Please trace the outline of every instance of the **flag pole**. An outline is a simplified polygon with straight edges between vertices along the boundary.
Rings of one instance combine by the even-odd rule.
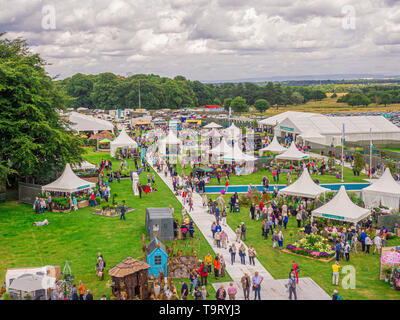
[[[344,147],[345,133],[345,126],[343,122],[342,135],[342,146],[341,163],[341,180],[342,184],[344,181],[343,170],[344,172],[343,168],[344,164],[344,154],[343,156],[344,151]]]
[[[372,141],[372,128],[370,128],[370,157],[369,161],[370,159],[369,168],[369,178],[371,183],[371,181],[372,175],[371,177],[372,171],[372,150],[373,146]]]

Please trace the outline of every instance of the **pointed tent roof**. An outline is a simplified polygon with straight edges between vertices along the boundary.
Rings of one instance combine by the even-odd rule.
[[[342,185],[340,188],[338,193],[329,202],[322,206],[312,211],[312,216],[344,221],[356,223],[364,219],[370,215],[371,211],[368,209],[360,207],[353,203],[347,194],[345,187]]]
[[[119,147],[124,146],[132,146],[135,148],[138,146],[136,142],[126,133],[125,128],[124,128],[115,140],[110,143],[111,146],[115,146]]]
[[[320,186],[315,183],[310,176],[307,168],[304,168],[302,175],[292,184],[280,190],[278,194],[282,194],[310,198],[314,198],[330,190]]]
[[[384,173],[379,179],[375,181],[369,186],[361,190],[363,194],[365,192],[372,193],[388,194],[393,195],[400,196],[400,186],[393,178],[390,172],[390,168],[386,168]]]
[[[223,137],[224,135],[220,133],[220,132],[215,129],[213,129],[208,132],[202,135],[202,137]]]
[[[309,158],[309,155],[306,154],[298,150],[294,142],[293,140],[290,146],[286,151],[279,155],[275,157],[275,159],[286,160],[303,160]]]
[[[212,148],[209,152],[211,154],[228,154],[233,152],[233,148],[229,145],[227,143],[223,138],[221,142],[221,143],[216,146],[217,147]]]
[[[238,145],[239,144],[235,143],[233,148],[231,148],[231,151],[227,153],[224,154],[223,159],[223,160],[228,161],[253,161],[257,160],[257,158],[251,155],[244,153]]]
[[[212,122],[203,127],[206,129],[213,129],[222,128],[222,126],[214,122]]]
[[[233,122],[229,127],[223,130],[223,131],[227,137],[228,138],[232,137],[237,138],[235,137],[241,136],[242,132],[242,130],[236,126],[235,125]]]
[[[175,144],[181,144],[181,140],[178,138],[176,134],[171,131],[170,130],[168,134],[165,138],[161,140],[160,141],[161,144],[166,144],[170,145]]]
[[[70,193],[87,189],[95,187],[96,183],[89,182],[78,177],[73,171],[69,163],[67,163],[65,168],[62,174],[58,179],[53,182],[42,187],[42,191],[48,191],[65,192]]]
[[[287,150],[287,148],[283,147],[278,141],[276,136],[274,136],[273,140],[265,147],[259,150],[261,152],[265,151],[269,151],[275,153],[281,153]]]

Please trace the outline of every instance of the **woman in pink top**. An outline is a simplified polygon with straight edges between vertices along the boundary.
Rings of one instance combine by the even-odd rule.
[[[233,283],[230,283],[230,284],[227,290],[228,295],[230,300],[235,300],[235,297],[237,293],[237,289],[234,285],[233,287]]]
[[[227,243],[228,237],[225,231],[223,229],[220,235],[220,238],[222,246],[222,248],[226,249],[227,247]]]

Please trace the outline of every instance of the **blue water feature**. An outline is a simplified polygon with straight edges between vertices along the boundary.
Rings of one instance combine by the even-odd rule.
[[[347,191],[359,191],[364,188],[370,185],[370,183],[334,183],[332,184],[320,184],[321,186],[329,189],[333,191],[338,191],[343,184]],[[235,186],[229,186],[227,192],[228,193],[243,193],[247,192],[249,186],[243,185],[239,185]],[[205,186],[205,193],[219,193],[223,190],[225,190],[225,186]],[[262,185],[253,186],[252,187],[256,187],[261,193],[264,189]],[[274,188],[274,184],[269,186],[269,192],[273,192]],[[282,189],[286,187],[286,185],[278,185],[278,190]]]

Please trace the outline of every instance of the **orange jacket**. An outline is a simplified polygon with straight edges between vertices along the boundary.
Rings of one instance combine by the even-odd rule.
[[[220,260],[214,260],[213,265],[218,271],[220,270],[221,264]]]

